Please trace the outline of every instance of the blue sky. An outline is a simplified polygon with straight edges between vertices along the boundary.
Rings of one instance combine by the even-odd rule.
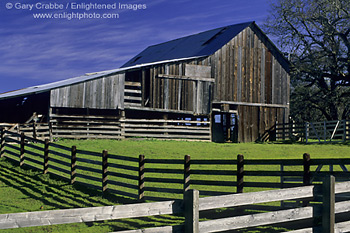
[[[122,1],[104,0],[0,0],[0,93],[61,80],[82,75],[88,73],[118,68],[148,46],[207,30],[232,24],[250,21],[254,21],[261,26],[269,13],[269,5],[271,0],[175,0],[148,0],[140,1],[126,0]],[[147,9],[131,10],[124,9],[96,10],[89,11],[72,9],[73,4],[82,4],[80,3],[90,4],[144,4]],[[105,13],[119,15],[117,19],[56,19],[35,19],[32,14],[62,14],[76,13],[93,15],[99,14],[102,18]],[[62,4],[65,9],[40,9],[50,3]],[[33,10],[23,9],[31,5]]]

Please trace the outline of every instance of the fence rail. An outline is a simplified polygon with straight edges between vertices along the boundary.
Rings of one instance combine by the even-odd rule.
[[[336,195],[350,192],[350,182],[336,183],[333,176],[328,176],[321,185],[315,185],[279,190],[274,190],[258,192],[234,194],[222,196],[199,198],[199,191],[195,190],[186,190],[183,200],[114,206],[95,207],[74,209],[6,214],[0,215],[0,229],[5,229],[23,227],[40,226],[71,223],[89,222],[130,218],[134,218],[163,215],[183,214],[185,217],[185,221],[183,225],[161,227],[135,230],[119,231],[119,233],[158,232],[167,233],[181,232],[190,233],[197,233],[214,232],[243,229],[260,226],[265,226],[280,223],[294,223],[289,227],[294,229],[293,233],[302,232],[320,232],[343,232],[342,229],[350,229],[350,221],[349,217],[350,209],[350,200],[336,202]],[[236,208],[270,202],[293,200],[306,198],[315,200],[313,204],[308,206],[274,211],[267,211],[263,213],[255,213],[246,215],[242,214],[236,216],[200,221],[199,216],[199,212],[224,208]],[[299,221],[308,220],[312,223],[312,227],[304,227]],[[346,214],[347,218],[336,222],[334,217],[342,214]]]

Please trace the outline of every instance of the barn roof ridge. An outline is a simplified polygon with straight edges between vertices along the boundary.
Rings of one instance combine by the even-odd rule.
[[[180,57],[207,56],[211,55],[218,50],[233,38],[246,28],[255,23],[255,21],[249,21],[247,22],[239,23],[208,30],[190,35],[185,36],[157,44],[149,46],[120,67],[126,67],[139,64],[159,61],[180,58]]]

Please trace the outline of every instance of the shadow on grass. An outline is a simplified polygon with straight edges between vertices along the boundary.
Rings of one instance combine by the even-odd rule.
[[[79,185],[71,185],[49,174],[42,174],[38,171],[20,168],[15,162],[11,162],[1,157],[0,162],[0,181],[2,189],[9,188],[12,196],[0,203],[0,207],[2,206],[3,213],[6,208],[11,209],[11,212],[22,212],[59,209],[77,208],[135,203],[138,201],[113,194],[102,195],[101,191],[95,190]],[[94,222],[71,224],[73,230],[70,232],[75,232],[76,225],[82,224],[91,229],[96,229],[96,232],[102,232],[99,228],[108,228],[106,232],[135,229],[149,227],[172,225],[182,224],[184,218],[180,216],[167,216],[157,216],[133,219],[122,219],[118,220]],[[23,230],[17,229],[5,230],[11,232],[32,232],[33,228],[20,228]],[[35,228],[36,232],[47,232],[50,226]],[[60,228],[57,224],[53,229]],[[63,230],[68,226],[62,226]],[[14,188],[16,192],[12,191]]]
[[[38,171],[34,171],[29,169],[21,169],[14,163],[1,158],[3,162],[0,168],[0,180],[7,185],[18,190],[28,197],[36,199],[39,198],[43,203],[45,205],[60,209],[97,206],[119,204],[126,204],[135,203],[136,201],[131,199],[116,195],[111,194],[103,195],[101,191],[95,190],[85,187],[82,185],[70,185],[50,174],[42,174]]]

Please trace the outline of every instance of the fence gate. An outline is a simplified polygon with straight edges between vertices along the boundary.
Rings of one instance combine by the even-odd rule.
[[[348,128],[347,122],[344,120],[340,121],[335,121],[308,123],[305,124],[305,135],[306,143],[316,140],[320,143],[335,142],[339,141],[340,142],[344,142],[347,140]]]

